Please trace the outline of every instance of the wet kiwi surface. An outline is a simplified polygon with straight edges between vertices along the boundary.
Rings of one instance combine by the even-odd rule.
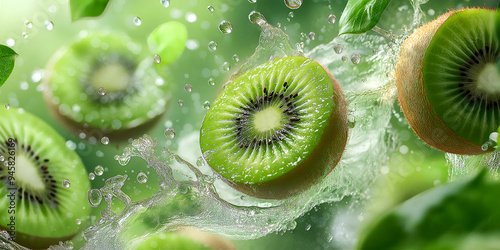
[[[338,83],[322,66],[313,60],[305,57],[285,57],[273,60],[248,71],[228,85],[212,105],[203,122],[200,138],[201,149],[209,165],[231,185],[242,192],[259,198],[280,199],[288,197],[312,185],[332,171],[339,161],[345,148],[348,130],[346,101]]]
[[[161,249],[167,250],[168,249],[176,249],[181,250],[185,249],[200,250],[232,250],[236,249],[233,243],[228,240],[199,230],[191,227],[187,227],[171,232],[160,232],[154,234],[131,249],[138,250]]]
[[[497,30],[495,22],[496,12],[492,10],[482,9],[465,9],[457,11],[451,11],[415,31],[403,44],[397,67],[397,79],[398,95],[401,106],[409,123],[420,138],[431,146],[446,152],[471,155],[480,154],[491,150],[483,146],[489,139],[489,135],[497,130],[500,123],[500,75],[497,65],[500,54]]]
[[[148,57],[144,54],[145,49],[125,35],[109,33],[87,34],[78,41],[70,46],[59,50],[49,62],[44,80],[45,87],[44,96],[52,114],[68,128],[75,133],[100,138],[104,136],[117,140],[126,139],[141,135],[158,120],[165,112],[171,95],[169,82],[156,74],[153,64],[153,58]]]
[[[90,185],[85,168],[78,155],[67,147],[63,138],[48,125],[35,116],[22,109],[11,108],[8,110],[0,109],[0,159],[0,202],[0,228],[8,231],[10,237],[21,245],[32,248],[45,248],[60,241],[70,240],[77,233],[81,224],[85,221],[90,213],[90,209],[86,195]]]

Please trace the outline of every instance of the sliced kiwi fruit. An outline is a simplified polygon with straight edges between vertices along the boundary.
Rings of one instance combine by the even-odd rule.
[[[153,234],[146,239],[131,249],[138,250],[148,250],[153,249],[174,250],[235,250],[236,248],[233,243],[228,240],[219,237],[212,234],[201,231],[198,229],[190,227],[186,227],[172,232],[161,232]]]
[[[493,150],[483,146],[489,139],[490,133],[496,131],[500,123],[500,75],[498,66],[500,53],[499,46],[499,36],[495,22],[496,12],[492,10],[482,9],[464,9],[450,11],[418,29],[403,43],[397,67],[397,84],[399,100],[403,111],[409,123],[419,137],[429,145],[445,152],[470,155],[480,154]]]
[[[128,36],[114,33],[100,33],[87,35],[68,47],[60,49],[49,62],[44,79],[44,94],[46,102],[51,112],[62,124],[75,133],[101,138],[105,136],[118,141],[141,135],[158,121],[165,112],[171,96],[169,82],[155,73],[153,58],[145,55],[145,48],[131,40]]]
[[[306,57],[291,56],[273,60],[246,72],[227,86],[214,102],[204,119],[200,134],[200,146],[207,162],[224,180],[238,190],[254,197],[268,199],[281,199],[289,197],[311,186],[332,171],[339,161],[345,148],[348,133],[347,112],[347,103],[339,84],[320,64]]]
[[[22,109],[11,108],[8,110],[0,108],[0,161],[0,204],[0,229],[6,230],[14,241],[29,248],[45,248],[60,241],[69,240],[79,232],[80,224],[84,223],[91,211],[86,195],[90,185],[85,167],[76,153],[67,147],[64,139],[48,125],[38,118]]]

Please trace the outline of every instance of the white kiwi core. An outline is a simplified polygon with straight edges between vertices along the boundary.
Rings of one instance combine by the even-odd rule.
[[[43,181],[40,176],[39,172],[31,160],[27,158],[24,154],[16,154],[16,160],[14,177],[17,185],[24,187],[30,187],[30,190],[42,191],[45,189],[45,185]]]
[[[253,122],[256,129],[260,132],[264,132],[279,128],[281,125],[281,121],[283,112],[280,108],[272,106],[264,109],[256,113],[254,116]]]
[[[478,78],[477,90],[484,93],[488,94],[492,94],[495,95],[500,94],[500,74],[496,65],[496,64],[491,63],[487,63],[484,68],[479,74],[477,80]]]
[[[118,63],[113,63],[104,65],[98,69],[92,74],[91,81],[92,85],[95,89],[104,88],[108,92],[114,92],[123,91],[127,89],[129,85],[131,80],[131,76],[129,74],[128,70],[122,65]]]

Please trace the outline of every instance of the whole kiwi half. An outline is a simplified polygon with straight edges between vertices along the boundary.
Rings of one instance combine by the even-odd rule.
[[[0,108],[0,157],[0,218],[0,229],[8,231],[10,238],[24,246],[31,248],[46,248],[52,244],[71,239],[79,230],[80,226],[87,218],[91,211],[86,195],[90,185],[85,168],[77,154],[66,146],[65,140],[47,124],[35,116],[21,109],[11,108],[8,110]]]
[[[500,52],[499,47],[499,36],[495,22],[497,13],[493,10],[481,9],[463,9],[450,11],[418,29],[403,43],[397,66],[397,85],[399,101],[408,122],[419,137],[429,145],[445,152],[459,154],[474,155],[484,153],[493,149],[482,148],[483,144],[489,140],[490,133],[495,132],[500,124],[500,77],[498,65]]]
[[[165,112],[171,96],[169,82],[157,75],[153,63],[153,59],[144,54],[145,49],[125,35],[110,33],[100,33],[87,35],[68,47],[61,48],[53,57],[48,65],[44,79],[44,94],[46,102],[53,115],[66,127],[78,135],[82,133],[88,137],[94,136],[99,139],[105,136],[118,141],[141,135],[158,121]]]
[[[217,98],[204,118],[200,134],[201,149],[209,166],[222,176],[225,181],[242,192],[255,197],[269,199],[280,199],[289,197],[309,187],[331,172],[340,160],[345,147],[348,133],[347,112],[347,103],[339,84],[321,65],[309,58],[292,56],[275,59],[248,71],[229,84]]]

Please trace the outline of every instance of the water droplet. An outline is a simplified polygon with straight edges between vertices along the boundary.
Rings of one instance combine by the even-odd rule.
[[[203,108],[207,110],[209,110],[211,106],[211,105],[209,101],[205,101],[203,104]]]
[[[251,3],[257,3],[257,0],[247,0]]]
[[[167,139],[173,139],[175,136],[175,132],[173,128],[169,127],[170,128],[166,128],[164,132],[164,136],[165,135]]]
[[[6,103],[5,106],[6,110],[8,110],[12,107],[10,105]]]
[[[98,90],[98,94],[102,96],[104,96],[106,93],[106,89],[102,87],[101,86]]]
[[[189,93],[193,92],[192,91],[192,86],[190,84],[186,83],[184,87],[185,91]]]
[[[66,188],[69,188],[71,184],[69,180],[65,179],[62,181],[62,186]]]
[[[90,174],[89,172],[89,179],[91,180],[95,180],[95,175],[92,171]]]
[[[146,174],[142,172],[141,172],[137,174],[137,180],[138,182],[143,184],[147,182],[148,178]]]
[[[87,194],[89,203],[92,207],[96,207],[100,204],[102,199],[102,195],[99,189],[90,189]]]
[[[213,78],[209,78],[208,83],[210,86],[214,86],[216,83],[214,79]]]
[[[31,29],[33,26],[32,22],[28,20],[27,19],[24,23],[24,24],[26,27]]]
[[[288,16],[289,18],[293,18],[294,16],[294,14],[291,10],[288,14]],[[289,21],[291,20],[287,20]]]
[[[333,24],[336,22],[336,16],[334,14],[330,14],[328,17],[328,23]]]
[[[489,143],[487,142],[488,143],[484,143],[481,147],[481,148],[483,151],[487,151],[489,147]]]
[[[219,25],[219,29],[222,33],[226,34],[230,34],[233,30],[233,26],[232,25],[229,21],[225,20],[223,20]]]
[[[120,156],[116,155],[115,157],[115,161],[116,159],[119,163],[119,164],[123,166],[127,165],[130,160],[130,156],[123,156],[125,155]]]
[[[75,222],[77,225],[81,225],[81,220],[80,219],[76,219]]]
[[[236,63],[240,61],[238,60],[240,60],[238,55],[236,54],[234,54],[232,58],[235,63],[236,61]]]
[[[157,54],[155,54],[153,58],[154,62],[154,63],[159,64],[161,61],[161,57]]]
[[[348,124],[349,128],[354,128],[356,123],[355,116],[353,115],[348,115]]]
[[[8,38],[6,41],[7,46],[11,47],[15,45],[15,40],[11,38]]]
[[[203,167],[204,165],[204,161],[203,157],[199,157],[196,163],[197,166],[199,167]]]
[[[179,99],[177,102],[177,103],[181,108],[184,104],[183,100]]]
[[[352,63],[357,65],[358,64],[360,63],[361,59],[361,58],[360,54],[356,53],[354,53],[351,57],[351,59]]]
[[[348,57],[344,55],[344,56],[341,57],[341,59],[343,62],[347,62],[348,61]]]
[[[94,170],[94,171],[97,176],[101,176],[104,172],[104,168],[100,165],[97,165]]]
[[[166,8],[168,8],[170,4],[170,0],[160,0],[161,5],[165,7]]]
[[[498,132],[493,132],[489,135],[489,139],[495,142],[498,142]]]
[[[312,225],[310,224],[306,224],[305,229],[307,231],[309,231],[311,229]]]
[[[317,35],[313,32],[309,32],[308,36],[310,40],[315,40],[316,36]]]
[[[211,5],[209,5],[207,9],[211,12],[214,12],[215,10],[215,8]]]
[[[335,53],[339,54],[342,53],[343,49],[343,48],[342,44],[336,43],[338,44],[335,44],[333,48],[334,48]]]
[[[26,39],[28,38],[28,34],[25,32],[23,32],[22,35],[23,38]]]
[[[293,9],[298,9],[302,4],[303,0],[284,0],[285,3],[288,8]]]
[[[54,26],[53,22],[49,20],[46,20],[44,23],[45,28],[50,31],[51,30],[53,30]]]
[[[101,143],[105,145],[108,145],[110,141],[108,137],[102,137],[101,139]]]
[[[6,158],[2,155],[0,155],[0,161],[4,161],[5,159]]]
[[[217,50],[218,45],[215,41],[211,41],[208,43],[208,47],[210,51],[214,51]]]
[[[142,24],[142,20],[138,17],[134,17],[133,20],[134,25],[136,26],[140,26]]]
[[[249,15],[249,21],[260,26],[263,26],[269,23],[267,21],[265,18],[261,13],[256,11],[252,11]]]
[[[222,70],[227,72],[228,71],[231,69],[231,65],[227,62],[224,62],[222,65]]]
[[[187,194],[189,192],[190,188],[187,184],[183,183],[179,183],[178,188],[180,193],[183,194]]]

